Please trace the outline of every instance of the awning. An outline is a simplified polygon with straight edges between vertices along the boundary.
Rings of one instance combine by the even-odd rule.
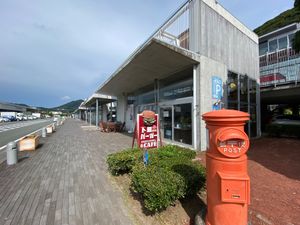
[[[105,104],[113,102],[117,100],[116,97],[108,95],[101,94],[97,93],[95,93],[87,99],[82,106],[85,107],[90,107],[95,106],[96,102],[96,101],[98,98],[99,106]]]
[[[193,52],[163,42],[156,39],[152,39],[148,43],[131,55],[117,71],[103,84],[98,88],[97,93],[101,93],[118,96],[124,93],[131,93],[138,89],[153,83],[155,79],[163,79],[177,72],[181,71],[199,63],[199,55]]]

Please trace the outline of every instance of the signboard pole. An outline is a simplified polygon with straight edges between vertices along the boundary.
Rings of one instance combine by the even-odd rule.
[[[158,122],[159,135],[160,143],[160,147],[162,147],[163,146],[162,141],[162,139],[160,125],[159,120]]]
[[[134,147],[135,138],[137,137],[137,125],[135,124],[133,136],[132,145],[132,150]]]

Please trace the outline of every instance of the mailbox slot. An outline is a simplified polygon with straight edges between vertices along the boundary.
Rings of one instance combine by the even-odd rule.
[[[242,204],[250,203],[250,180],[247,174],[233,177],[218,172],[219,178],[220,176],[221,192],[221,201],[225,203],[244,203]]]
[[[233,158],[238,157],[245,153],[248,150],[249,146],[249,140],[246,134],[242,131],[237,129],[231,128],[223,130],[217,135],[216,140],[217,148],[220,153],[228,157]]]

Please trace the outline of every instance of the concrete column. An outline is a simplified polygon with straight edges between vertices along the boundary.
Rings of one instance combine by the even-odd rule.
[[[96,127],[98,127],[99,119],[99,111],[98,107],[99,107],[98,99],[96,99]]]
[[[195,52],[200,53],[200,49],[201,41],[200,36],[201,38],[201,17],[200,13],[201,7],[201,1],[199,0],[194,0],[196,1],[192,1],[190,2],[189,25],[189,33],[190,31],[189,40],[189,49]]]
[[[192,111],[193,131],[193,148],[195,149],[199,149],[200,147],[200,124],[201,120],[200,115],[200,105],[199,107],[200,102],[199,98],[200,94],[200,67],[199,65],[195,65],[193,68],[193,96]]]
[[[92,117],[91,109],[90,107],[89,114],[89,121],[91,127],[92,121],[91,123]]]
[[[85,120],[87,124],[88,122],[88,112],[86,108],[85,113]]]
[[[119,121],[123,121],[121,122],[125,121],[126,117],[127,103],[127,95],[125,94],[121,95],[123,96],[118,96],[117,99],[118,99],[117,106],[117,120]]]

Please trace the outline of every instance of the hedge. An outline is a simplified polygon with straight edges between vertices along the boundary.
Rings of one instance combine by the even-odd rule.
[[[300,138],[300,125],[284,124],[268,124],[266,128],[266,133],[267,131],[268,135],[275,137],[295,137]]]
[[[117,175],[131,172],[133,167],[142,157],[142,153],[140,149],[128,149],[123,151],[111,154],[108,155],[107,160],[108,168],[112,175]]]
[[[156,167],[139,167],[139,169],[135,169],[132,175],[132,186],[136,192],[140,193],[144,200],[144,204],[145,208],[152,212],[159,211],[166,208],[170,205],[174,203],[178,199],[184,197],[185,193],[183,187],[185,186],[184,179],[174,172],[170,170],[162,168]]]
[[[194,195],[204,186],[205,180],[205,168],[198,163],[191,162],[196,155],[196,152],[189,149],[171,145],[167,145],[157,149],[149,150],[149,165],[145,167],[143,164],[142,155],[142,151],[138,149],[127,150],[109,155],[107,159],[109,170],[113,175],[118,175],[124,173],[131,173],[132,189],[142,195],[145,208],[152,212],[160,211],[173,204],[176,200]]]

